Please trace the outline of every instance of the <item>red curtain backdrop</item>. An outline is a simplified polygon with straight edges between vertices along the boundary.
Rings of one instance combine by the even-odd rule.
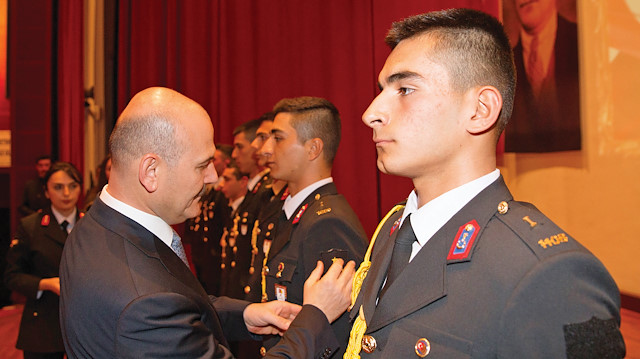
[[[58,44],[57,103],[59,160],[71,162],[83,173],[84,157],[84,101],[83,68],[83,0],[66,0],[59,2],[58,13]]]
[[[235,1],[213,0],[119,0],[118,58],[118,113],[122,110],[133,94],[149,86],[164,86],[173,88],[196,100],[209,112],[214,125],[216,143],[231,143],[234,127],[267,111],[281,98],[307,95],[324,97],[335,103],[341,113],[343,130],[342,140],[334,165],[333,176],[338,188],[347,198],[359,216],[367,232],[372,233],[380,217],[395,203],[406,197],[412,188],[409,180],[379,174],[375,162],[376,154],[371,138],[371,130],[361,122],[361,116],[377,92],[377,76],[389,52],[382,39],[392,22],[414,14],[450,7],[469,7],[483,10],[495,16],[499,14],[499,0],[409,0],[400,2],[388,0],[313,0]]]

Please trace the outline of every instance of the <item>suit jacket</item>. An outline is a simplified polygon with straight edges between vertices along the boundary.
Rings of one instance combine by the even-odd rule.
[[[328,252],[333,249],[344,251],[337,255],[347,261],[354,260],[357,266],[363,259],[367,242],[364,231],[357,217],[344,197],[338,193],[334,184],[330,183],[317,189],[303,201],[289,221],[282,211],[277,232],[269,252],[266,267],[266,292],[269,300],[277,299],[276,289],[282,293],[282,288],[286,288],[286,300],[300,305],[303,300],[303,285],[319,260],[328,258],[324,266],[330,265],[333,254]],[[350,328],[348,314],[346,313],[332,324],[339,341],[346,342]],[[341,358],[347,345],[343,345],[333,358]],[[274,341],[265,342],[266,347],[273,345]]]
[[[515,102],[512,116],[509,124],[506,129],[505,148],[506,152],[545,152],[569,150],[577,150],[581,149],[579,78],[577,39],[577,26],[558,15],[558,25],[553,54],[554,58],[552,62],[548,77],[543,83],[542,98],[536,102],[525,71],[522,46],[520,42],[514,49],[514,60],[516,65],[517,75]]]
[[[393,282],[376,304],[377,296],[385,278],[397,232],[391,230],[401,211],[392,216],[381,229],[372,253],[372,264],[351,314],[355,316],[362,305],[367,325],[367,339],[376,343],[373,353],[361,352],[362,358],[415,358],[417,344],[430,349],[429,358],[502,358],[623,357],[624,343],[619,331],[619,293],[615,283],[603,265],[587,250],[530,204],[514,201],[503,180],[499,178],[475,197],[447,222],[426,244]],[[458,245],[465,247],[460,241],[469,223],[474,228],[477,235],[464,256],[453,256],[449,253]]]
[[[43,278],[59,277],[59,265],[67,234],[59,225],[49,206],[39,213],[34,213],[21,219],[17,232],[7,255],[7,268],[5,272],[5,281],[8,288],[22,294],[27,298],[23,312],[16,347],[24,350],[36,352],[63,352],[64,348],[59,323],[59,296],[53,292],[45,291],[37,298],[39,283]]]
[[[142,226],[106,205],[98,198],[85,217],[74,229],[67,242],[60,267],[61,281],[61,324],[63,337],[69,358],[154,358],[158,357],[191,358],[231,358],[226,339],[251,339],[241,316],[248,303],[227,298],[209,297],[190,271],[169,247]],[[293,323],[283,342],[269,357],[311,357],[315,354],[335,345],[335,337],[331,337],[327,318],[315,307],[307,306]],[[316,322],[316,326],[307,325],[309,321]],[[295,346],[294,342],[305,344]]]

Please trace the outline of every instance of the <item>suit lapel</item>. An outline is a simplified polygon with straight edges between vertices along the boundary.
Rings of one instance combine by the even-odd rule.
[[[170,247],[169,247],[157,237],[154,236],[154,243],[160,260],[167,270],[182,283],[186,285],[202,296],[208,297],[203,287],[198,281],[191,271],[173,251]]]
[[[393,248],[394,235],[386,242],[375,260],[380,262],[380,266],[372,266],[369,275],[373,276],[373,282],[366,287],[366,291],[360,293],[365,296],[363,302],[364,309],[367,320],[367,332],[375,331],[394,321],[429,305],[446,295],[446,270],[448,265],[455,265],[456,261],[447,262],[447,255],[459,228],[472,220],[476,220],[480,227],[480,231],[468,257],[462,261],[471,261],[473,252],[477,246],[483,231],[489,221],[497,211],[498,204],[502,201],[511,201],[512,197],[501,177],[483,190],[456,214],[430,239],[387,290],[384,297],[375,305],[378,290],[385,277]]]

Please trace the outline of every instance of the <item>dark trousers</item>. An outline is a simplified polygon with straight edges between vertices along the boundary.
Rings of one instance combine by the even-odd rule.
[[[23,352],[24,358],[25,359],[63,359],[64,357],[64,352],[44,353],[25,351]]]

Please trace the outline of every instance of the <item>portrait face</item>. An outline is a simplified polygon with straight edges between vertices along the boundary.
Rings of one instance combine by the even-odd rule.
[[[264,144],[269,137],[273,126],[273,121],[263,121],[257,130],[255,139],[251,142],[251,146],[255,149],[254,158],[258,166],[262,167],[266,166],[268,158],[262,151],[262,148]]]
[[[305,170],[307,165],[305,145],[299,141],[297,132],[290,124],[293,115],[289,113],[278,113],[274,120],[271,135],[262,147],[262,151],[268,158],[267,165],[271,170],[271,174],[273,178],[290,182],[295,183],[300,176]]]
[[[429,57],[432,40],[427,35],[402,40],[388,57],[378,79],[381,91],[363,114],[363,122],[373,130],[373,140],[376,146],[378,168],[385,173],[407,177],[416,180],[429,175],[445,175],[452,159],[457,156],[459,147],[464,145],[464,128],[460,120],[465,108],[462,95],[457,94],[450,86],[449,75],[445,67]]]
[[[535,34],[539,32],[543,24],[551,17],[556,15],[556,9],[555,0],[513,0],[516,11],[521,24],[525,31],[532,34]]]
[[[230,200],[230,201],[234,201],[242,196],[246,194],[247,189],[247,185],[246,176],[244,181],[241,179],[237,179],[234,173],[236,171],[232,168],[227,168],[223,170],[221,178],[221,190],[226,198]]]
[[[184,150],[174,167],[163,161],[163,167],[166,171],[160,170],[161,182],[157,188],[163,192],[158,195],[162,203],[157,209],[163,213],[156,213],[169,224],[176,224],[198,215],[200,208],[199,202],[205,191],[205,185],[217,181],[217,175],[213,163],[215,148],[213,141],[213,128],[206,112],[203,110],[205,118],[182,121],[176,130],[179,143]]]
[[[38,175],[40,178],[44,178],[46,174],[46,172],[50,169],[51,165],[51,160],[49,159],[39,159],[36,164],[36,168]]]
[[[254,157],[255,149],[251,146],[251,142],[247,138],[244,132],[241,132],[234,136],[232,157],[237,165],[241,172],[250,174],[254,172],[257,166]]]
[[[52,207],[65,216],[71,214],[76,206],[81,190],[81,185],[73,179],[64,171],[57,171],[50,176],[45,187],[45,196],[50,199]]]
[[[215,150],[213,161],[214,167],[219,177],[221,177],[222,173],[229,163],[230,161],[221,150],[217,149]]]

